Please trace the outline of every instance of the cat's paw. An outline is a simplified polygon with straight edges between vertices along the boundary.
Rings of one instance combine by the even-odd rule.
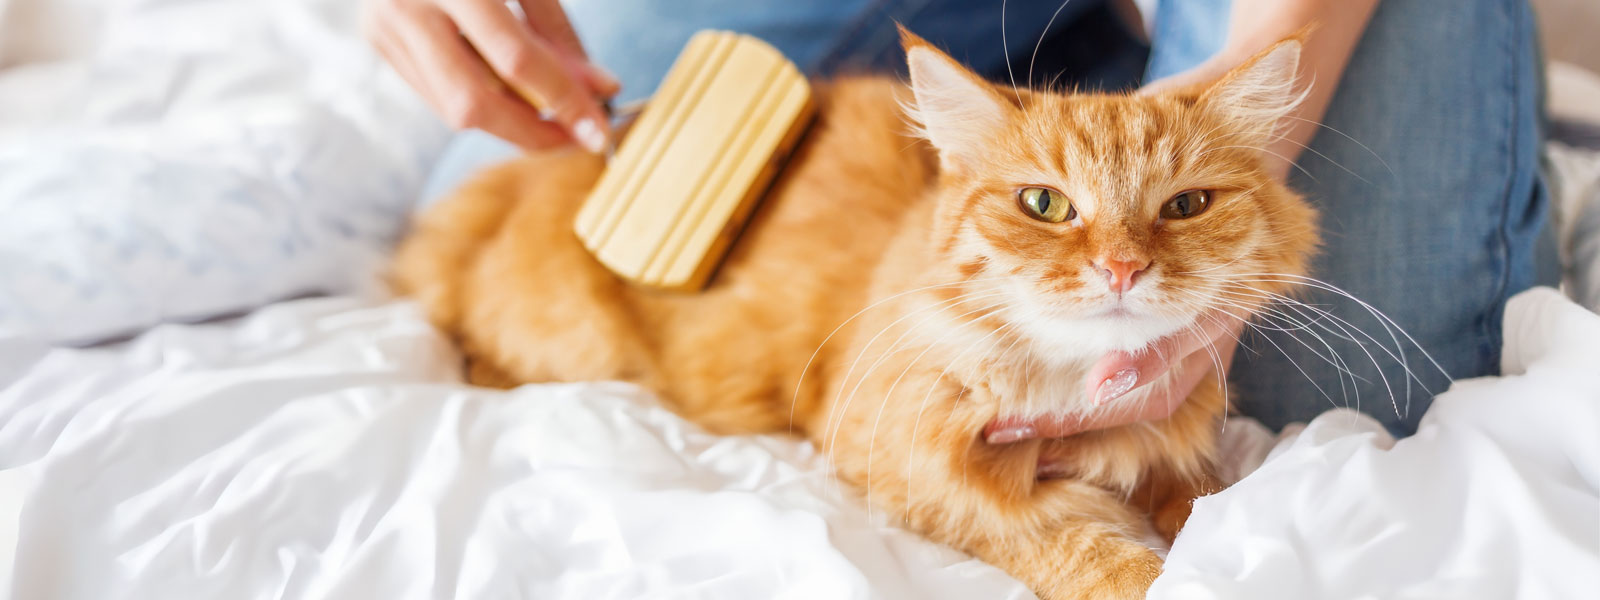
[[[1039,590],[1040,600],[1128,600],[1143,599],[1156,577],[1161,573],[1163,562],[1153,551],[1129,541],[1125,546],[1116,549],[1114,557],[1108,557],[1095,561],[1091,573],[1081,573],[1062,589],[1050,590]]]
[[[1103,599],[1108,600],[1143,599],[1155,579],[1162,571],[1163,561],[1152,551],[1141,548],[1140,553],[1121,561],[1110,569],[1106,576],[1083,598]]]

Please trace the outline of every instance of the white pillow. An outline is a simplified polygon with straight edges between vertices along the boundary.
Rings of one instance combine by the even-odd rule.
[[[0,73],[0,214],[0,335],[24,335],[56,342],[90,342],[128,333],[162,321],[205,319],[299,294],[355,291],[375,281],[384,257],[404,227],[423,179],[449,133],[355,34],[355,3],[342,0],[168,0],[164,2],[105,0],[83,37],[94,42],[63,60],[10,67]],[[10,0],[0,25],[0,39],[40,25],[17,17],[41,13],[24,0]]]

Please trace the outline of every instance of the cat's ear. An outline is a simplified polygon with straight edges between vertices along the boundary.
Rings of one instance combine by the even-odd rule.
[[[1231,71],[1202,94],[1202,103],[1226,118],[1241,132],[1256,138],[1255,142],[1263,142],[1277,132],[1280,120],[1291,112],[1305,97],[1305,92],[1295,90],[1295,78],[1301,54],[1302,42],[1299,36],[1278,42]]]
[[[906,53],[915,106],[908,107],[908,112],[921,125],[922,135],[938,150],[944,167],[960,170],[973,168],[1005,125],[1010,107],[993,86],[926,41],[900,26],[901,41]]]

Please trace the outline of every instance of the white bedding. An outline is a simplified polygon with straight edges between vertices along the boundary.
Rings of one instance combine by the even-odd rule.
[[[1000,571],[869,517],[855,496],[828,484],[825,467],[805,444],[783,437],[713,438],[657,407],[645,393],[617,384],[529,386],[505,393],[458,384],[455,355],[409,303],[317,298],[275,305],[234,323],[161,327],[121,346],[86,350],[52,349],[12,339],[0,346],[0,598],[575,598],[1027,598],[1029,594]],[[1546,289],[1517,296],[1507,317],[1507,378],[1461,381],[1435,404],[1418,436],[1394,444],[1348,413],[1330,413],[1278,446],[1276,456],[1239,484],[1199,503],[1152,598],[1589,598],[1600,583],[1600,319]]]
[[[162,326],[124,344],[84,350],[54,349],[22,337],[78,342],[134,330],[159,320],[200,318],[307,291],[352,289],[366,281],[399,227],[444,131],[352,35],[354,0],[0,0],[0,246],[0,599],[223,598],[1028,598],[1026,589],[991,567],[901,531],[833,484],[807,444],[781,437],[716,438],[676,418],[638,390],[614,384],[533,386],[502,393],[459,384],[454,353],[406,302],[344,298],[293,301],[218,325]],[[1506,378],[1463,381],[1437,401],[1418,436],[1394,443],[1362,417],[1334,411],[1277,444],[1274,458],[1234,487],[1198,503],[1152,598],[1595,598],[1600,586],[1600,319],[1543,290],[1517,296],[1507,316]],[[1269,435],[1231,419],[1232,471],[1248,473],[1274,444]]]
[[[343,293],[369,286],[408,220],[421,183],[449,133],[355,34],[355,0],[0,0],[0,259],[0,333],[24,334],[67,342],[90,342],[131,333],[162,321],[194,320],[231,313],[305,293]]]

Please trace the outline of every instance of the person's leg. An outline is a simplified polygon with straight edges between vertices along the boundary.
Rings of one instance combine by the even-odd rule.
[[[1304,287],[1301,299],[1350,322],[1365,333],[1350,333],[1360,344],[1338,339],[1346,328],[1326,319],[1305,331],[1260,333],[1247,337],[1230,377],[1241,410],[1272,427],[1309,419],[1330,407],[1356,404],[1398,434],[1413,433],[1432,396],[1448,387],[1449,378],[1426,357],[1423,350],[1452,378],[1465,378],[1498,372],[1502,310],[1510,295],[1548,279],[1552,258],[1543,245],[1546,208],[1540,173],[1539,63],[1533,17],[1525,0],[1476,0],[1444,3],[1421,0],[1387,0],[1380,3],[1346,70],[1320,131],[1291,181],[1321,210],[1324,248],[1311,273],[1388,315],[1416,344],[1396,332],[1400,347],[1360,303],[1323,289]],[[1151,75],[1168,75],[1206,57],[1191,44],[1154,41]],[[1325,340],[1356,378],[1345,376],[1329,360]],[[1165,33],[1183,35],[1175,22]],[[1193,6],[1193,0],[1163,4]],[[1415,380],[1396,357],[1405,359]]]

